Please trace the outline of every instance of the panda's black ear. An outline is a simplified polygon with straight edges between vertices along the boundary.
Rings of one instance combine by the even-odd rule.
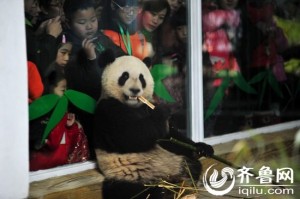
[[[143,59],[143,61],[148,68],[150,68],[152,65],[152,59],[149,57],[147,57]]]
[[[98,64],[100,67],[104,67],[111,63],[115,61],[115,55],[113,51],[114,50],[108,49],[104,51],[98,56]]]

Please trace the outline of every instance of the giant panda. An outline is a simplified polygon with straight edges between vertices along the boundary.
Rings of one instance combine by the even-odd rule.
[[[194,180],[197,181],[201,172],[201,165],[199,160],[199,156],[211,156],[213,153],[213,147],[204,143],[195,143],[179,133],[168,129],[167,121],[169,117],[169,110],[159,105],[152,109],[138,99],[140,95],[152,102],[152,98],[154,83],[150,71],[144,62],[139,59],[132,56],[123,56],[115,58],[112,52],[108,51],[103,53],[100,58],[102,63],[105,67],[102,74],[102,92],[95,111],[94,144],[98,167],[105,178],[102,187],[103,199],[110,199],[149,198],[155,199],[166,198],[170,193],[163,189],[156,186],[145,186],[158,184],[162,180],[174,183],[180,183],[184,180],[191,178],[186,166],[188,166]],[[196,152],[168,141],[169,137],[172,137],[196,147]]]

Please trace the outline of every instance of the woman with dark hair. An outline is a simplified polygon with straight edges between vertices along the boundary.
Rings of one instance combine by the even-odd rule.
[[[169,16],[170,14],[170,7],[167,1],[168,0],[144,0],[143,3],[142,7],[142,11],[138,16],[138,20],[139,30],[143,33],[146,38],[146,40],[152,44],[153,49],[155,53],[155,57],[153,58],[153,62],[160,62],[161,48],[161,39],[162,41],[161,34],[161,28],[164,23]]]

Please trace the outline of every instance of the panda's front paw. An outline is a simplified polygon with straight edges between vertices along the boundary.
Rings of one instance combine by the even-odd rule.
[[[195,144],[197,154],[198,158],[203,157],[203,156],[206,157],[212,157],[214,154],[214,150],[212,146],[204,143],[203,142],[199,142]]]

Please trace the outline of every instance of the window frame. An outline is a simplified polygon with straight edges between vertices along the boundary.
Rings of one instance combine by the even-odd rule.
[[[248,130],[236,132],[229,133],[222,135],[206,138],[204,138],[204,108],[203,103],[199,103],[204,101],[203,88],[203,84],[202,43],[202,0],[198,1],[186,0],[188,8],[189,36],[189,47],[188,52],[190,57],[188,61],[189,61],[189,83],[188,81],[189,89],[189,111],[189,132],[191,132],[190,136],[193,141],[197,142],[201,141],[212,145],[224,143],[229,142],[235,140],[245,139],[258,134],[262,134],[275,133],[279,131],[291,129],[298,128],[300,127],[300,120],[292,121],[264,127]],[[199,26],[195,26],[195,24],[200,24]]]
[[[202,3],[201,1],[192,1],[187,0],[188,12],[188,24],[189,32],[188,51],[188,55],[191,57],[188,59],[189,73],[188,86],[189,92],[188,100],[189,98],[189,114],[188,118],[189,124],[189,132],[191,132],[190,136],[194,142],[204,141],[204,119],[203,102],[203,84],[202,58],[202,26],[201,28],[202,20],[202,14],[201,9]],[[200,24],[199,26],[195,26],[195,24]]]

